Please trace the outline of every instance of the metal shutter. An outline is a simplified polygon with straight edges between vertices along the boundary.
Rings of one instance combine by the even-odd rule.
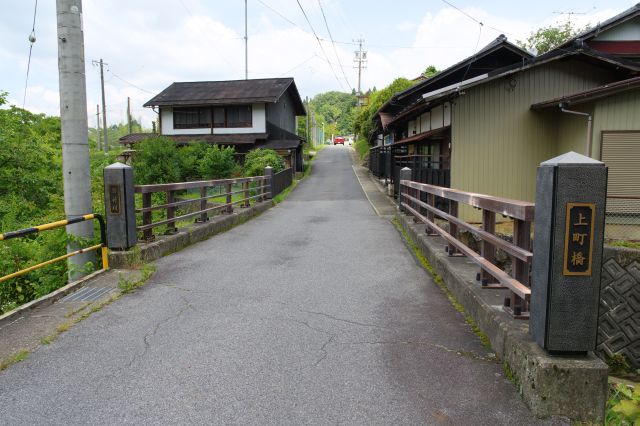
[[[609,167],[608,178],[608,195],[617,196],[629,196],[636,197],[640,196],[640,131],[639,132],[607,133],[603,132],[602,137],[602,160]]]

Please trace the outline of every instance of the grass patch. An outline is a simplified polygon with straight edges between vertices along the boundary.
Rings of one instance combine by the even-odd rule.
[[[142,273],[140,278],[135,280],[131,280],[127,279],[120,275],[118,279],[118,288],[125,294],[133,292],[144,284],[152,274],[155,270],[155,266],[150,264],[146,264],[142,266]]]
[[[58,334],[54,334],[40,338],[40,344],[44,345],[48,345],[50,344],[56,339],[57,335]]]
[[[487,335],[481,331],[474,319],[468,314],[464,308],[456,299],[444,282],[441,277],[437,274],[432,266],[422,254],[418,246],[412,239],[406,230],[402,226],[398,218],[396,216],[392,221],[414,254],[421,264],[433,277],[435,282],[444,293],[454,308],[464,316],[466,323],[470,326],[472,331],[477,335],[484,347],[491,349],[490,341]]]
[[[617,240],[611,240],[606,242],[606,244],[611,246],[628,248],[633,249],[640,250],[640,243],[639,241]]]
[[[26,350],[22,350],[5,360],[1,361],[0,362],[0,371],[2,371],[12,365],[25,360],[27,359],[30,352],[30,351]]]

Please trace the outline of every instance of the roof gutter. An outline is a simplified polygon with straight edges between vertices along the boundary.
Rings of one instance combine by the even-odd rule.
[[[567,113],[576,115],[585,116],[587,117],[587,128],[586,151],[586,156],[591,157],[592,152],[591,145],[593,129],[592,126],[592,114],[586,113],[579,111],[569,110],[565,108],[566,104],[564,103],[559,103],[558,105],[560,109],[563,113]]]

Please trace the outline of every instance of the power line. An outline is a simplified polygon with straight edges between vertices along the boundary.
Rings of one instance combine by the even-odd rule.
[[[474,51],[474,53],[461,80],[461,82],[465,80],[467,74],[473,62],[474,61],[478,51],[478,48],[482,32],[483,25],[481,22],[479,25],[479,32],[478,37]]]
[[[296,0],[298,5],[300,8],[311,30],[317,41],[320,46],[321,50],[327,61],[336,80],[341,88],[344,88],[334,69],[330,62],[322,44],[313,27],[306,13],[299,0]]]
[[[327,21],[322,4],[320,0],[318,0],[318,2],[320,9],[322,13],[323,19],[327,30],[331,41],[333,46],[334,52],[336,57],[345,81],[350,89],[353,90],[348,80],[338,54],[338,52],[334,41]]]
[[[318,55],[314,53],[312,56],[306,59],[298,64],[287,71],[279,75],[282,77],[288,75],[289,73],[305,64],[311,60],[317,57],[318,57]]]
[[[291,24],[296,27],[297,27],[306,32],[306,30],[288,18],[278,11],[261,0],[257,0],[257,1],[270,10],[279,16],[283,19]]]
[[[112,71],[107,67],[107,72],[110,72],[113,76],[126,84],[127,84],[143,92],[150,94],[155,95],[156,93],[144,89],[124,79]]]
[[[30,48],[29,46],[28,62],[25,81],[25,86],[23,100],[23,110],[25,107],[26,101],[26,97],[28,85],[28,81],[30,70],[30,64],[32,53],[33,44],[34,44],[36,40],[35,33],[35,26],[37,10],[37,6],[38,2],[35,0],[34,12],[33,17],[32,30],[29,36]]]
[[[484,26],[486,25],[487,27],[496,31],[503,34],[509,35],[511,36],[512,34],[494,27],[487,25],[478,19],[461,9],[453,4],[449,1],[447,0],[440,0],[444,3],[448,5],[461,13],[480,25]]]

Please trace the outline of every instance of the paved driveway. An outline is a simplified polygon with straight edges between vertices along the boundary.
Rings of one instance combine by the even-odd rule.
[[[428,275],[413,259],[391,222],[375,215],[353,173],[348,148],[330,147],[321,152],[313,167],[313,175],[302,183],[285,202],[244,225],[157,261],[157,271],[146,286],[78,324],[50,345],[40,347],[28,359],[0,374],[0,424],[384,424],[525,425],[543,423],[530,415],[513,386],[504,377],[500,363],[496,363]]]

